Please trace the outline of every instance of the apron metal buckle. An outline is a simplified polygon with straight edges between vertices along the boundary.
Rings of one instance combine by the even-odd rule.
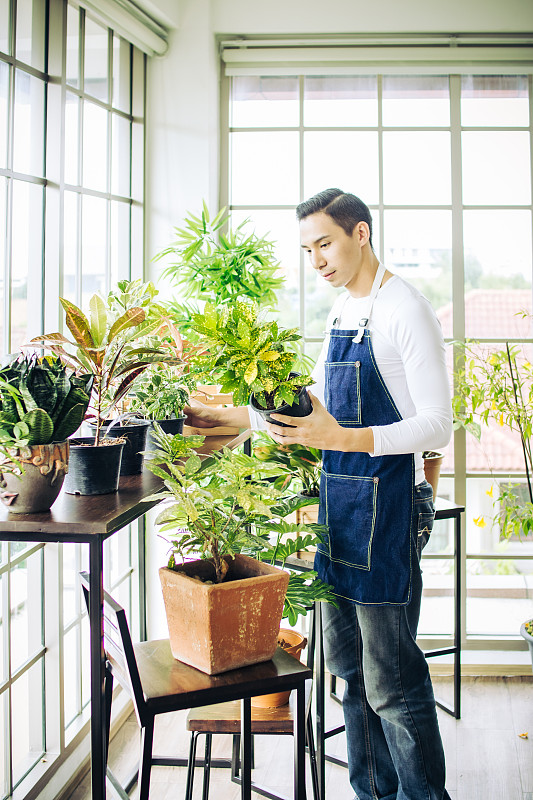
[[[359,322],[359,326],[357,329],[356,336],[352,340],[353,343],[360,343],[362,340],[364,334],[365,328],[368,323],[368,318],[362,318]]]

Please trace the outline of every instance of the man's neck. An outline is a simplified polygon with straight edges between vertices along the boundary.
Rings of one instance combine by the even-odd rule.
[[[379,261],[371,249],[368,257],[363,260],[360,270],[354,282],[348,289],[349,294],[355,298],[367,297],[370,294],[377,271],[379,265]]]

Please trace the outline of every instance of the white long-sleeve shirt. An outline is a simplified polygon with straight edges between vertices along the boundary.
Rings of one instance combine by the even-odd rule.
[[[424,478],[421,451],[441,449],[449,443],[452,430],[452,417],[449,385],[445,359],[445,348],[440,324],[428,300],[413,286],[394,274],[380,289],[375,300],[368,326],[377,365],[388,389],[402,417],[401,421],[382,426],[372,426],[374,441],[373,456],[407,453],[415,453],[415,484],[420,483]],[[329,332],[336,317],[339,329],[354,330],[367,309],[368,298],[354,298],[342,293],[333,305],[326,323],[326,331]],[[326,335],[322,349],[313,371],[314,384],[310,390],[324,404],[325,376],[325,365],[330,335]],[[264,428],[263,419],[249,407],[251,424],[254,429]]]

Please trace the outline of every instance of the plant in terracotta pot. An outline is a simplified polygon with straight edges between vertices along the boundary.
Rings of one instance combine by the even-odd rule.
[[[274,566],[269,541],[272,526],[282,523],[275,520],[276,514],[289,509],[290,505],[280,505],[280,492],[263,479],[278,473],[277,468],[265,465],[242,453],[226,448],[203,459],[194,451],[205,437],[171,436],[155,429],[157,448],[146,465],[166,483],[163,494],[170,502],[157,517],[156,523],[171,542],[172,547],[168,565],[160,570],[172,650],[175,657],[204,671],[213,674],[271,658],[274,653],[290,575]],[[206,628],[194,633],[193,627],[201,621]],[[299,601],[297,592],[290,608],[296,607]],[[269,553],[266,558],[249,557],[260,553]]]
[[[296,354],[289,349],[290,343],[302,339],[296,329],[281,329],[274,320],[268,321],[262,318],[256,305],[237,302],[230,307],[217,307],[207,302],[203,314],[193,314],[192,328],[203,337],[201,342],[205,350],[197,357],[198,368],[222,384],[221,392],[233,392],[233,405],[244,405],[249,402],[263,416],[268,419],[273,411],[297,417],[311,413],[312,407],[310,399],[305,388],[315,382],[309,375],[301,375],[294,372]]]
[[[65,367],[56,356],[42,358],[32,355],[21,356],[0,371],[0,446],[2,482],[1,500],[14,513],[31,513],[49,510],[61,490],[69,461],[69,438],[80,426],[88,406],[93,380],[92,374],[77,375]]]
[[[172,261],[161,273],[180,288],[180,296],[187,300],[208,301],[218,306],[231,305],[245,298],[256,303],[261,307],[275,307],[277,303],[276,291],[283,285],[284,280],[279,271],[279,265],[274,256],[274,243],[253,233],[245,233],[246,221],[224,233],[229,221],[229,216],[223,208],[212,219],[204,201],[199,217],[190,213],[184,218],[183,226],[175,228],[175,241],[156,256],[155,260],[163,259]],[[198,312],[197,304],[187,303],[172,303],[170,307],[178,320],[180,329],[188,331],[192,314]]]
[[[94,378],[90,409],[95,420],[94,437],[79,437],[71,443],[71,465],[65,487],[68,493],[97,494],[117,491],[122,451],[126,439],[102,436],[107,420],[121,399],[129,390],[133,383],[151,364],[171,359],[163,349],[151,345],[142,338],[137,340],[138,329],[146,319],[146,311],[140,307],[129,308],[119,316],[111,313],[102,298],[95,294],[90,300],[88,317],[74,304],[63,298],[59,298],[65,312],[66,324],[73,338],[69,339],[59,332],[38,336],[30,342],[34,346],[43,346],[51,350],[67,365],[75,369],[84,369],[91,372]]]
[[[499,495],[493,498],[495,510],[492,523],[499,526],[500,540],[508,539],[512,535],[518,538],[527,537],[533,533],[533,488],[532,484],[533,464],[531,441],[533,429],[533,356],[530,344],[518,345],[506,343],[502,349],[492,345],[483,346],[473,340],[463,345],[463,360],[454,373],[455,394],[452,403],[456,427],[461,426],[477,438],[481,437],[482,425],[506,427],[518,434],[524,462],[528,500],[523,500],[518,484],[511,481],[506,485],[500,485]],[[533,624],[530,620],[521,627],[520,632],[530,647],[533,667],[533,649],[526,626]],[[480,524],[486,524],[484,520],[478,519]]]

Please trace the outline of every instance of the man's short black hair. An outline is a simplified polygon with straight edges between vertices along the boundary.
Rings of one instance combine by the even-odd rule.
[[[330,188],[318,193],[309,199],[299,204],[296,209],[296,214],[298,221],[316,213],[323,212],[327,214],[344,230],[347,235],[351,236],[356,225],[362,221],[368,223],[370,235],[369,240],[372,248],[372,218],[368,207],[359,197],[336,188]]]

